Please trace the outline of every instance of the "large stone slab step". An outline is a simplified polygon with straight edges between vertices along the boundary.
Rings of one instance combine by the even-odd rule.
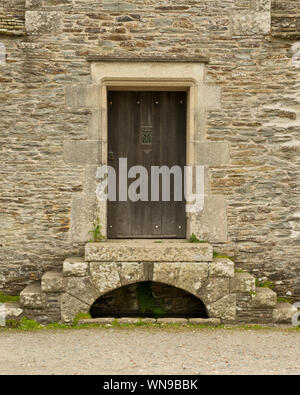
[[[213,259],[213,249],[211,245],[207,243],[170,242],[165,242],[157,243],[151,240],[147,241],[143,241],[131,242],[109,242],[87,243],[85,247],[85,260],[95,262],[99,261],[106,262],[211,262]]]

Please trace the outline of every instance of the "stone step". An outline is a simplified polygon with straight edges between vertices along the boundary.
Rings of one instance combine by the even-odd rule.
[[[44,292],[49,293],[53,293],[62,292],[64,289],[63,273],[60,272],[50,271],[44,274],[41,279],[41,291]]]
[[[255,284],[255,277],[249,273],[247,272],[235,272],[233,277],[230,281],[230,292],[233,293],[250,293],[255,292],[256,287]]]
[[[234,272],[234,262],[228,258],[214,258],[212,262],[209,265],[209,276],[214,277],[233,278],[235,273]]]
[[[290,304],[291,303],[283,302],[279,302],[281,303],[277,303],[277,304],[273,311],[273,319],[274,323],[283,324],[291,324],[292,322],[292,318],[297,312],[297,308]]]
[[[255,291],[252,295],[252,306],[258,308],[274,308],[277,304],[277,294],[272,290],[268,288],[259,287],[255,287]]]
[[[5,314],[5,318],[6,320],[10,319],[14,319],[16,320],[20,318],[23,312],[23,310],[20,303],[18,302],[5,302],[4,304]]]
[[[85,247],[85,261],[95,262],[99,261],[106,262],[211,262],[213,259],[213,249],[211,245],[207,243],[170,242],[164,241],[157,243],[151,240],[147,241],[144,240],[140,241],[111,242],[87,243]]]
[[[42,293],[41,284],[40,282],[36,282],[34,283],[29,285],[25,287],[23,291],[20,294],[20,303],[22,307],[30,308],[32,309],[36,308],[41,309],[45,307],[46,305],[46,298],[45,294]]]
[[[83,257],[68,257],[63,263],[63,276],[67,277],[71,276],[82,277],[87,275],[88,273],[88,263],[86,262],[85,261]]]

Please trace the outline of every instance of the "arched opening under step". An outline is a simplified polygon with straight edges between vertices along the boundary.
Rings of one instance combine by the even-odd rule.
[[[99,297],[91,306],[90,311],[92,318],[107,317],[113,317],[117,318],[124,317],[142,317],[157,318],[161,317],[196,318],[208,318],[207,310],[203,302],[195,296],[179,288],[158,282],[148,281],[144,281],[121,287]]]

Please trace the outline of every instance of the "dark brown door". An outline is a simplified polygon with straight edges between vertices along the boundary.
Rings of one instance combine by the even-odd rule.
[[[108,201],[108,238],[185,238],[186,233],[184,189],[184,183],[182,177],[182,199],[178,201],[178,194],[174,200],[174,175],[170,176],[170,201],[162,201],[162,177],[160,177],[159,194],[159,201],[151,201],[151,166],[167,166],[171,168],[176,165],[180,167],[182,171],[186,163],[186,92],[116,91],[109,91],[108,96],[108,165],[114,167],[117,175],[117,201]],[[118,186],[119,172],[119,158],[127,158],[128,171],[132,166],[141,165],[148,170],[148,201],[130,201],[120,201]],[[135,178],[128,179],[128,188],[139,176]],[[181,185],[176,182],[177,189]],[[141,191],[138,187],[137,192]]]

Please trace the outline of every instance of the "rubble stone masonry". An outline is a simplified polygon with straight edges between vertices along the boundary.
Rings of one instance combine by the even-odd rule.
[[[260,278],[274,282],[276,291],[283,296],[289,295],[300,301],[300,80],[300,51],[299,0],[274,0],[270,5],[270,0],[169,0],[101,0],[0,0],[0,42],[5,45],[7,55],[6,64],[0,64],[0,158],[1,198],[0,215],[0,291],[11,293],[19,292],[26,284],[38,279],[48,270],[59,270],[65,258],[72,255],[83,255],[84,243],[72,242],[69,235],[72,195],[83,190],[85,167],[64,162],[63,150],[64,140],[86,140],[91,114],[88,108],[67,108],[65,100],[65,89],[71,85],[92,83],[88,56],[97,55],[119,58],[165,57],[184,58],[207,57],[210,61],[205,66],[205,82],[221,89],[221,109],[206,112],[206,140],[228,142],[230,151],[230,162],[227,167],[210,167],[211,192],[215,195],[225,195],[227,199],[228,242],[214,244],[215,250],[235,257],[235,267],[245,269]]]

